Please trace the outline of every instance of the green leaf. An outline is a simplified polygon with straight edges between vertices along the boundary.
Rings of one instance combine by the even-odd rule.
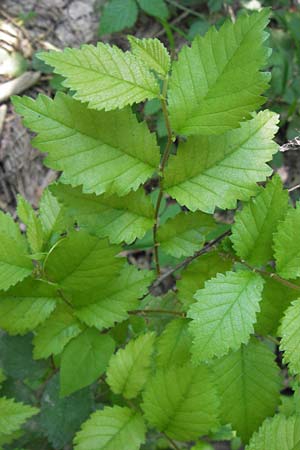
[[[280,178],[277,174],[272,180],[268,182],[266,188],[250,201],[248,205],[244,206],[243,210],[235,215],[235,223],[232,228],[231,240],[237,255],[241,258],[246,260],[252,265],[264,265],[273,259],[273,235],[276,231],[278,226],[278,222],[284,218],[288,207],[288,191],[282,189],[282,183]]]
[[[25,250],[23,240],[19,240],[17,241],[13,239],[8,235],[0,233],[0,290],[6,290],[18,282],[23,280],[26,277],[31,274],[33,267],[32,263]]]
[[[55,308],[57,299],[57,293],[55,288],[47,283],[29,278],[28,278],[5,292],[0,292],[0,327],[4,330],[11,334],[24,334],[29,331],[33,330],[41,323],[45,321]]]
[[[300,436],[300,416],[297,415],[287,418],[279,413],[272,418],[267,418],[258,432],[255,433],[251,439],[249,444],[245,450],[299,450]]]
[[[20,232],[19,227],[14,221],[11,216],[0,211],[0,290],[6,290],[11,286],[15,285],[19,281],[21,281],[33,271],[33,265],[29,258],[26,240]]]
[[[256,315],[259,310],[259,305],[263,288],[264,280],[258,274],[247,271],[240,272],[228,272],[224,275],[220,274],[205,283],[205,287],[195,293],[196,303],[192,304],[188,312],[188,317],[192,319],[190,326],[190,330],[193,337],[192,353],[194,362],[207,361],[215,356],[220,357],[226,354],[230,350],[236,350],[243,344],[248,342],[251,334],[254,330],[253,325],[256,321]]]
[[[132,53],[138,58],[142,60],[146,64],[148,68],[156,71],[163,79],[167,76],[170,69],[171,61],[170,55],[165,47],[162,42],[157,39],[139,39],[133,36],[127,36],[130,43]]]
[[[148,287],[153,280],[153,274],[149,271],[138,270],[132,266],[126,266],[120,273],[119,277],[114,279],[113,281],[102,286],[100,292],[93,292],[85,293],[81,296],[77,295],[72,299],[76,308],[75,313],[78,318],[89,326],[94,326],[99,329],[112,327],[117,322],[125,321],[128,317],[128,311],[139,307],[138,299],[146,293]]]
[[[218,424],[217,417],[218,401],[216,393],[209,370],[204,366],[195,368],[188,365],[158,370],[154,376],[148,380],[144,394],[142,407],[146,418],[150,425],[165,433],[171,438],[186,441],[192,440],[197,438],[201,435],[206,434],[214,427]]]
[[[114,109],[141,102],[147,99],[159,97],[159,86],[154,76],[142,62],[129,52],[124,52],[117,47],[98,42],[97,46],[89,45],[84,45],[79,49],[74,49],[66,48],[63,52],[55,51],[51,51],[47,53],[39,54],[39,58],[54,68],[54,72],[59,74],[65,77],[64,86],[75,91],[74,98],[83,102],[87,102],[89,108],[108,111]]]
[[[293,301],[291,305],[286,311],[282,320],[280,330],[280,334],[282,338],[280,348],[284,353],[284,360],[289,366],[289,370],[294,374],[300,374],[300,353],[299,355],[300,337],[299,319],[300,311],[300,299],[296,299],[298,300]]]
[[[216,252],[212,251],[203,255],[191,263],[181,274],[181,279],[177,282],[178,294],[178,298],[183,304],[185,309],[195,302],[194,296],[196,292],[204,287],[206,281],[214,277],[219,273],[223,273],[231,269],[233,263],[228,259],[223,258]]]
[[[191,213],[193,212],[186,213],[182,212],[170,219],[158,229],[157,237],[161,250],[177,258],[191,255],[202,247],[205,241],[207,234],[214,229],[216,225],[212,217],[199,212]]]
[[[213,362],[212,367],[215,375],[221,402],[221,419],[223,423],[230,423],[244,442],[248,442],[254,431],[256,431],[266,417],[274,414],[279,401],[280,391],[281,385],[279,375],[279,369],[274,361],[275,355],[263,343],[253,339],[247,346],[243,346],[236,352],[231,353],[220,359]]]
[[[144,236],[145,232],[153,227],[154,217],[154,209],[149,198],[141,187],[137,192],[132,192],[121,198],[115,195],[105,195],[97,196],[94,194],[83,194],[80,188],[73,188],[69,186],[61,184],[56,184],[51,187],[51,191],[65,207],[67,215],[73,219],[82,229],[86,229],[89,233],[97,235],[99,237],[108,237],[110,242],[118,244],[122,242],[129,244],[133,242],[136,238],[140,239]]]
[[[53,354],[54,355],[61,353],[66,344],[72,339],[76,337],[81,331],[81,326],[79,322],[73,314],[71,308],[64,304],[58,306],[48,319],[38,328],[33,341],[34,345],[34,357],[37,359],[46,358]]]
[[[54,233],[60,234],[69,229],[74,223],[67,217],[64,209],[49,189],[47,187],[44,191],[40,201],[39,208],[39,217],[41,222],[45,241],[49,241],[51,237]]]
[[[156,363],[158,367],[169,368],[172,366],[182,366],[186,364],[190,361],[190,350],[192,343],[192,339],[188,329],[188,321],[185,319],[174,319],[166,326],[157,343],[157,354]]]
[[[166,4],[164,0],[137,0],[139,5],[144,12],[150,15],[158,18],[162,20],[166,20],[169,16],[169,12]]]
[[[271,168],[264,163],[272,159],[272,155],[276,152],[277,146],[272,139],[277,130],[276,124],[278,119],[277,115],[268,111],[262,111],[251,120],[242,123],[240,128],[228,132],[221,136],[193,136],[186,142],[180,144],[176,156],[171,156],[165,172],[165,179],[164,184],[166,191],[182,205],[186,206],[193,211],[200,209],[205,212],[213,213],[216,206],[222,209],[235,209],[237,200],[248,200],[252,195],[256,194],[258,189],[256,183],[263,180],[272,173]]]
[[[107,382],[115,394],[122,394],[126,399],[131,399],[137,396],[144,386],[150,371],[151,356],[153,351],[153,346],[155,338],[155,333],[147,333],[134,340],[130,340],[124,349],[119,349],[117,353],[110,358],[109,366],[107,372]]]
[[[30,204],[22,197],[18,195],[18,202],[17,211],[18,215],[21,220],[26,226],[26,232],[28,241],[31,249],[33,253],[38,253],[42,251],[43,243],[43,234],[42,227],[41,223],[36,214],[36,213]]]
[[[6,375],[14,379],[19,385],[22,384],[21,380],[23,380],[27,383],[32,381],[36,382],[42,378],[49,369],[47,363],[44,361],[34,361],[32,355],[33,348],[32,341],[32,335],[28,334],[24,336],[10,336],[2,332],[0,339],[0,365]],[[7,395],[11,395],[9,391]],[[15,392],[12,393],[15,397]]]
[[[127,450],[139,450],[141,445],[145,442],[145,427],[144,422],[140,414],[126,407],[121,407],[116,405],[112,407],[107,406],[101,411],[94,412],[88,420],[83,425],[81,431],[78,432],[74,440],[74,450],[114,450],[118,449]]]
[[[61,387],[60,391],[62,396],[66,396],[80,389],[89,385],[95,381],[103,374],[107,367],[111,356],[114,352],[115,344],[114,340],[108,335],[102,335],[94,328],[88,328],[75,338],[69,342],[62,353],[60,377]]]
[[[107,34],[121,31],[127,28],[131,28],[135,23],[137,19],[138,13],[138,9],[135,0],[110,0],[105,6],[101,15],[100,22],[100,26],[99,30],[100,36]]]
[[[249,16],[245,14],[240,16],[234,24],[227,21],[218,32],[213,26],[204,37],[198,36],[194,39],[191,49],[185,45],[179,54],[178,61],[173,64],[172,76],[170,81],[169,98],[171,125],[178,134],[188,135],[199,134],[204,135],[221,134],[233,128],[237,128],[242,120],[249,119],[251,113],[259,107],[265,100],[261,95],[268,85],[269,75],[258,71],[266,65],[269,50],[262,45],[268,35],[263,31],[268,22],[269,11],[265,9]]]
[[[90,235],[84,231],[74,231],[60,241],[49,255],[45,264],[45,272],[47,279],[59,284],[63,289],[76,293],[85,292],[90,289],[95,289],[106,284],[117,275],[124,263],[122,259],[115,256],[121,251],[118,246],[109,245],[108,239],[101,239]]]
[[[94,402],[92,392],[87,388],[79,391],[65,398],[60,398],[59,374],[55,374],[50,380],[46,386],[41,399],[41,411],[39,423],[43,432],[44,432],[48,439],[55,449],[63,449],[68,445],[81,425],[88,417],[91,412],[94,408]]]
[[[38,409],[22,403],[17,403],[12,399],[2,397],[0,400],[0,435],[4,434],[4,435],[12,433],[20,428],[22,424],[26,422],[27,419],[38,413]]]
[[[300,242],[299,238],[300,216],[300,203],[298,202],[295,209],[290,208],[285,216],[285,219],[279,224],[277,233],[274,236],[274,248],[276,263],[276,269],[280,276],[288,279],[300,277]]]
[[[277,332],[279,324],[284,312],[293,300],[297,299],[299,295],[299,291],[284,285],[269,277],[265,277],[265,282],[260,305],[260,311],[257,316],[257,322],[255,326],[255,331],[259,334],[265,336],[269,334],[277,336]]]
[[[83,185],[83,192],[100,194],[104,192],[111,194],[125,195],[131,190],[135,190],[150,177],[158,166],[160,155],[156,142],[155,135],[150,133],[145,123],[138,123],[136,117],[128,107],[120,111],[104,112],[91,110],[85,105],[65,94],[58,92],[54,100],[40,94],[36,101],[26,97],[14,97],[14,104],[17,112],[25,117],[24,123],[39,135],[32,142],[39,150],[49,153],[44,163],[50,168],[64,172],[63,177],[64,181],[74,186]]]

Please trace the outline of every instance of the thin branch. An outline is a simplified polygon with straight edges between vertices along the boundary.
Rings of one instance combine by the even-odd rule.
[[[289,191],[287,192],[292,192],[297,189],[300,188],[300,184],[296,184],[298,185],[293,186],[287,190]]]
[[[174,0],[166,0],[170,5],[174,6],[179,9],[188,13],[189,14],[193,15],[202,19],[203,19],[203,15],[202,14],[197,12],[197,11],[192,10],[192,9],[180,4],[180,3]]]
[[[173,141],[172,131],[167,108],[166,95],[168,83],[168,78],[166,78],[164,82],[161,100],[163,114],[168,134],[168,138],[165,150],[161,161],[159,167],[160,175],[159,186],[159,192],[156,204],[154,218],[153,234],[154,250],[154,258],[156,269],[158,277],[161,273],[158,251],[159,243],[157,239],[157,232],[159,224],[159,212],[161,204],[163,197],[163,188],[162,184],[163,180],[165,166],[169,157]]]
[[[128,314],[134,315],[141,314],[141,315],[148,314],[159,314],[174,315],[182,317],[185,317],[185,313],[183,312],[170,310],[156,309],[147,309],[143,310],[134,310],[128,311]]]
[[[212,248],[223,240],[223,239],[231,234],[231,230],[227,230],[227,231],[223,233],[219,236],[205,245],[202,249],[198,250],[195,254],[187,258],[163,274],[152,284],[151,289],[158,287],[161,283],[171,275],[179,270],[184,268],[186,267],[193,261],[202,255],[206,253]]]
[[[179,448],[176,443],[165,433],[164,432],[162,433],[169,442],[172,445],[175,450],[180,450],[180,446]]]

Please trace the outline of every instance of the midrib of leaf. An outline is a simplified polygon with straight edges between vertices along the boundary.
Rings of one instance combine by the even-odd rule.
[[[122,426],[118,431],[117,434],[116,434],[109,438],[109,439],[105,444],[105,446],[109,445],[111,443],[116,440],[116,439],[121,432],[125,429],[135,417],[135,415],[131,415],[128,419]],[[95,436],[97,437],[98,436],[98,432]],[[103,434],[100,435],[103,436]]]
[[[177,415],[185,401],[193,385],[194,373],[191,378],[189,383],[184,391],[181,395],[173,409],[172,414],[168,419],[167,423],[164,426],[164,430],[167,430],[174,419]],[[169,387],[165,386],[165,391],[168,392],[168,388]],[[174,402],[171,402],[173,407]],[[165,382],[165,378],[164,376],[164,380]]]
[[[69,62],[67,62],[68,65],[77,69],[79,68],[83,71],[92,72],[94,72],[96,76],[95,81],[99,76],[99,74],[114,79],[120,83],[126,83],[130,85],[132,85],[133,88],[137,87],[143,90],[146,90],[145,87],[137,83],[134,83],[128,80],[123,79],[113,75],[107,72],[101,72],[98,70],[93,69],[89,63],[89,65],[88,69],[80,65],[73,64]],[[133,78],[135,79],[135,77],[131,69],[130,62],[126,61],[127,68],[128,68]],[[93,52],[94,55],[101,65],[103,69],[103,66],[102,62],[99,58],[99,55]],[[147,90],[153,94],[157,94],[157,92],[149,88],[149,84],[147,79],[147,82],[148,86]],[[111,60],[117,68],[118,70],[118,66],[113,58],[109,52],[108,53],[109,55]],[[67,81],[65,81],[65,85],[69,84],[68,85],[68,87],[72,88]],[[59,73],[60,74],[61,72],[57,70],[54,70],[55,73]],[[124,55],[128,55],[127,51]],[[110,87],[106,89],[111,89],[111,87]],[[116,96],[119,95],[118,93]],[[69,75],[68,78],[70,78]]]
[[[175,184],[168,185],[166,189],[174,186],[179,187],[184,190],[180,185],[188,181],[191,183],[195,183],[201,186],[205,189],[210,191],[211,193],[215,194],[217,193],[210,189],[206,186],[201,185],[198,181],[192,181],[200,176],[207,176],[222,181],[222,179],[215,176],[207,173],[210,169],[220,165],[223,167],[231,168],[235,168],[235,167],[223,165],[221,161],[226,161],[226,159],[234,153],[239,150],[251,139],[265,126],[266,120],[258,127],[241,142],[238,142],[235,147],[233,147],[231,151],[227,153],[223,152],[223,155],[217,160],[213,160],[210,165],[206,166],[203,171],[204,172],[196,173],[193,175],[188,176],[180,181],[176,181]],[[235,183],[234,184],[231,179],[230,183],[242,189],[246,189],[246,186],[241,186]],[[252,170],[259,173],[260,169],[259,168],[255,169],[247,168],[248,171]],[[246,169],[242,167],[236,169],[240,170]],[[251,149],[252,152],[257,150]],[[189,195],[192,194],[188,191]],[[195,166],[195,172],[197,169]]]
[[[67,136],[69,138],[77,134],[81,135],[90,139],[98,143],[96,146],[91,148],[77,150],[73,153],[69,153],[67,156],[63,155],[60,157],[56,157],[56,161],[60,160],[67,159],[79,153],[83,153],[91,151],[98,147],[100,145],[106,145],[110,149],[120,152],[120,155],[115,157],[117,160],[120,156],[122,157],[124,153],[133,159],[137,159],[141,163],[144,165],[150,165],[156,169],[156,165],[152,165],[149,161],[145,162],[144,160],[139,157],[139,154],[133,156],[128,152],[126,148],[115,147],[110,143],[104,142],[103,138],[97,137],[92,136],[76,128],[76,124],[73,125],[74,128],[57,119],[46,115],[40,111],[34,111],[44,118],[56,123],[73,132],[75,128],[75,134]],[[43,141],[39,138],[39,143],[43,143],[43,144],[51,142],[51,140]],[[54,142],[57,141],[66,139],[66,137],[52,139]],[[88,168],[84,168],[83,171],[90,169]],[[140,122],[136,124],[140,127]],[[77,176],[80,172],[76,172]],[[24,108],[28,108],[25,105]],[[113,161],[110,158],[109,161]],[[96,130],[98,128],[95,126]],[[147,127],[148,132],[150,132]]]
[[[236,48],[229,59],[224,66],[220,72],[218,69],[218,64],[217,64],[214,52],[214,45],[211,46],[215,64],[218,72],[218,77],[214,80],[213,84],[209,85],[208,81],[209,81],[205,68],[205,64],[203,64],[199,47],[199,43],[197,43],[197,50],[200,56],[201,63],[207,84],[207,91],[204,97],[201,98],[201,102],[202,101],[219,97],[225,97],[226,95],[219,94],[219,96],[213,95],[215,96],[210,96],[211,92],[213,92],[215,87],[218,83],[220,78],[226,73],[228,67],[232,62],[237,53],[240,49],[240,47],[246,39],[256,24],[256,21],[243,37],[239,44],[239,47]],[[194,92],[197,92],[194,82],[192,72],[190,66],[190,62],[189,58],[186,58],[187,62],[188,62],[190,75],[192,81],[193,87]],[[196,115],[199,105],[196,105],[191,112],[191,115],[196,118],[197,117],[201,117],[202,115]],[[228,109],[222,110],[224,111],[219,110],[216,112],[205,113],[206,116],[210,115],[214,115],[219,113],[228,111]],[[237,109],[241,107],[237,106],[234,108],[230,108],[230,110]],[[211,125],[210,123],[210,127],[219,127],[219,125]],[[227,49],[225,45],[224,46],[225,51],[227,55]],[[192,52],[192,48],[188,48],[190,54],[191,50]],[[236,37],[236,33],[233,33],[235,37]],[[251,106],[250,104],[246,106]]]
[[[239,300],[240,298],[244,292],[248,287],[248,286],[252,280],[250,278],[244,286],[243,291],[239,292],[239,293],[235,301],[229,307],[229,308],[223,316],[221,320],[218,329],[213,330],[207,342],[210,342],[211,338],[215,335],[216,331],[221,327],[225,318],[229,315],[231,322],[231,326],[232,324],[232,320],[230,316],[231,311],[236,304],[238,304],[240,309]],[[224,303],[226,304],[217,305],[217,307],[228,305],[228,302]],[[210,322],[218,322],[219,322],[219,321],[215,319]],[[227,292],[226,292],[226,294],[231,294]],[[208,323],[210,323],[209,322],[205,322]],[[234,293],[236,292],[235,290]],[[233,326],[232,329],[234,328]]]
[[[143,348],[141,348],[136,358],[134,358],[133,364],[131,364],[128,372],[126,377],[125,378],[122,389],[122,393],[124,391],[127,383],[131,376],[134,364],[136,364],[140,357],[142,352],[143,352]]]

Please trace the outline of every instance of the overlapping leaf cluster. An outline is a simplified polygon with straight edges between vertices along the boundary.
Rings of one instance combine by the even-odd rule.
[[[300,372],[300,336],[297,318],[300,311],[299,289],[296,278],[300,276],[300,208],[289,206],[287,193],[278,175],[265,182],[273,172],[268,164],[277,149],[273,139],[277,129],[278,116],[267,110],[255,112],[263,103],[269,76],[264,70],[269,52],[265,44],[268,10],[239,17],[235,24],[226,22],[219,31],[213,28],[203,37],[197,37],[190,47],[184,46],[174,62],[159,40],[129,38],[131,48],[128,52],[103,43],[44,54],[40,57],[65,79],[64,86],[72,90],[72,95],[60,93],[53,99],[40,95],[36,100],[26,97],[13,99],[16,109],[24,118],[24,123],[36,134],[33,144],[46,155],[45,165],[62,173],[60,181],[44,191],[38,214],[23,198],[18,199],[18,216],[26,227],[26,237],[21,233],[17,224],[6,214],[0,215],[0,327],[11,335],[33,333],[33,354],[35,359],[51,359],[56,375],[48,382],[49,394],[43,396],[41,418],[45,428],[54,413],[46,401],[51,392],[60,413],[71,407],[67,400],[89,389],[108,387],[110,395],[81,427],[73,419],[70,434],[78,431],[74,440],[75,450],[135,450],[145,443],[147,428],[157,440],[160,432],[171,442],[196,442],[204,435],[214,437],[224,424],[253,450],[269,450],[282,441],[278,449],[295,450],[299,440],[297,407],[286,418],[282,413],[264,422],[265,417],[274,416],[280,401],[281,380],[270,341],[282,336],[281,348],[292,375]],[[160,276],[159,258],[166,254],[182,270],[176,291],[158,297],[155,288],[147,289],[155,279],[154,270],[140,270],[124,258],[133,248],[147,248],[153,227],[155,264]],[[168,144],[161,159],[159,143],[144,121],[140,121],[130,105],[152,99],[161,100],[168,131]],[[216,209],[234,209],[243,201],[224,243],[208,253],[210,244],[201,252],[204,243],[221,240],[220,229],[213,216]],[[63,448],[65,441],[52,430],[46,435],[58,448]],[[159,191],[147,195],[144,184],[154,176]],[[179,206],[166,217],[161,199],[167,196],[166,211],[175,200]],[[21,423],[30,413],[20,408]],[[62,399],[58,399],[57,376]]]

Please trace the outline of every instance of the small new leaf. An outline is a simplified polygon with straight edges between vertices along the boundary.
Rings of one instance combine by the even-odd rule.
[[[192,342],[192,338],[188,329],[188,321],[185,319],[175,319],[168,324],[159,338],[157,344],[157,354],[156,363],[158,367],[169,368],[173,366],[182,366],[189,363],[191,355],[190,354],[190,350]]]
[[[236,350],[240,347],[242,343],[246,343],[250,340],[250,335],[254,330],[253,326],[256,321],[256,315],[259,310],[259,303],[261,299],[264,281],[258,274],[246,271],[240,272],[227,272],[225,275],[219,274],[214,278],[206,282],[204,289],[199,290],[195,295],[196,303],[192,304],[188,312],[188,317],[192,319],[190,326],[190,330],[193,337],[192,355],[195,363],[211,359],[215,356],[220,357],[226,354],[230,350]]]
[[[149,374],[151,359],[155,337],[155,333],[147,333],[134,340],[130,340],[124,349],[121,349],[111,358],[107,372],[107,381],[113,392],[117,394],[122,394],[125,398],[130,399],[136,397],[143,388]]]
[[[139,39],[133,36],[127,36],[130,43],[132,52],[136,57],[141,59],[149,68],[157,72],[162,78],[166,78],[170,69],[171,61],[170,55],[164,45],[157,39]]]

